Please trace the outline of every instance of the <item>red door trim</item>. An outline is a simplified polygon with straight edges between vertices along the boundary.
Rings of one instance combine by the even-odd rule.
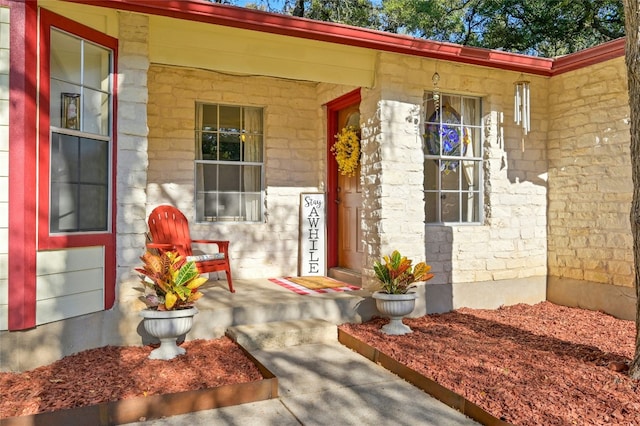
[[[338,196],[337,190],[338,182],[338,168],[331,149],[338,131],[338,111],[361,101],[361,92],[359,88],[339,97],[326,104],[327,110],[327,144],[326,148],[327,168],[327,268],[338,267],[338,206],[337,202]]]

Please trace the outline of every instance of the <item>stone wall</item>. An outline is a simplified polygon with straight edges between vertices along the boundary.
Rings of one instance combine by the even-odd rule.
[[[518,286],[523,281],[522,301],[544,301],[544,282],[546,274],[546,197],[547,193],[545,148],[547,109],[547,79],[527,75],[531,82],[532,131],[523,141],[521,131],[513,122],[513,85],[504,83],[522,79],[518,73],[381,53],[375,87],[363,97],[362,108],[369,120],[367,132],[363,131],[363,175],[366,198],[365,235],[371,251],[368,265],[390,250],[397,248],[409,257],[418,260],[426,258],[436,276],[427,285],[445,285],[448,299],[433,310],[457,307],[452,285],[464,283],[476,284],[498,282]],[[451,225],[424,225],[422,126],[423,118],[420,114],[424,92],[433,90],[432,75],[437,71],[440,76],[439,88],[440,92],[482,97],[483,102],[484,138],[484,221],[479,224]],[[532,281],[534,276],[530,297],[527,289]],[[485,294],[487,300],[495,295]]]
[[[119,288],[117,303],[121,304],[137,298],[138,294],[131,294],[131,281],[137,281],[132,269],[140,264],[139,258],[145,249],[145,233],[147,229],[146,221],[147,215],[146,208],[147,196],[146,192],[148,157],[147,149],[148,143],[147,104],[148,100],[147,73],[149,66],[148,49],[149,25],[147,16],[123,12],[119,12],[118,96],[117,181],[117,246],[116,250],[118,273],[116,278]]]
[[[633,259],[633,243],[629,218],[633,189],[631,174],[629,144],[629,112],[624,57],[609,61],[553,77],[549,85],[549,126],[548,147],[549,169],[549,206],[548,211],[549,231],[548,244],[550,299],[570,305],[578,305],[595,309],[602,309],[619,316],[629,317],[635,300],[629,294],[634,284]],[[619,300],[619,308],[604,307],[604,298]],[[600,296],[587,296],[596,290]],[[605,298],[606,288],[611,291]],[[592,284],[601,284],[599,289]],[[576,282],[583,284],[576,288]]]
[[[180,208],[191,221],[191,231],[194,238],[224,239],[230,241],[232,272],[235,278],[260,278],[296,274],[298,265],[299,213],[300,193],[324,191],[326,151],[326,136],[323,103],[352,89],[307,82],[301,82],[257,76],[241,76],[191,69],[152,65],[149,71],[149,105],[148,110],[149,128],[148,211],[159,204],[170,203]],[[196,224],[194,220],[194,169],[195,147],[194,136],[195,102],[205,102],[264,107],[265,139],[265,207],[266,219],[264,223],[228,222]]]

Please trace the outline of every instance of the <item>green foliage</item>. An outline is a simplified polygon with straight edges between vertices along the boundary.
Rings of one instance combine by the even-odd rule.
[[[145,287],[152,290],[152,294],[146,296],[142,300],[150,307],[154,307],[160,310],[175,310],[191,307],[203,294],[196,290],[207,281],[206,277],[201,277],[194,262],[188,262],[176,252],[167,251],[160,254],[155,254],[147,251],[140,258],[143,262],[143,268],[135,268],[136,271],[142,274],[141,281]]]
[[[466,45],[551,57],[573,52],[624,36],[624,19],[623,2],[619,0],[324,0],[285,0],[283,9],[276,10],[274,0],[257,0],[251,7],[260,7],[269,11],[290,14],[317,20],[342,23],[362,27],[426,38],[430,40],[451,42]]]
[[[405,294],[412,287],[414,283],[431,279],[434,275],[429,272],[431,267],[424,262],[421,262],[412,267],[412,261],[400,254],[396,249],[390,256],[383,256],[384,263],[376,261],[374,265],[374,271],[381,284],[382,291],[389,294]]]

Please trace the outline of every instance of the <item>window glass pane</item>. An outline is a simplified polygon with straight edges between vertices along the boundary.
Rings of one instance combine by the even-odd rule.
[[[201,105],[202,127],[203,130],[218,130],[217,109],[217,105]]]
[[[212,221],[217,220],[219,215],[217,210],[218,204],[218,193],[205,193],[204,196],[204,204],[205,202],[204,211],[205,216],[204,219],[206,221]]]
[[[457,170],[457,168],[455,172],[451,172],[449,169],[445,168],[441,175],[441,189],[446,190],[459,190],[460,188],[459,183],[460,175]],[[443,161],[443,163],[449,163],[449,166],[451,162]]]
[[[241,143],[241,134],[220,133],[220,142],[219,146],[220,152],[219,154],[220,156],[219,160],[224,161],[240,161],[241,159],[242,148]]]
[[[106,185],[108,181],[108,148],[109,144],[105,141],[82,138],[80,146],[80,157],[82,160],[80,167],[81,171],[80,176],[80,181],[84,183],[90,183]]]
[[[247,134],[242,136],[244,142],[244,146],[243,153],[244,161],[251,162],[263,162],[263,139],[261,135],[251,134]]]
[[[110,73],[110,51],[103,48],[87,42],[84,42],[84,79],[83,84],[94,89],[104,91],[110,91],[110,83],[109,79]]]
[[[240,212],[240,193],[236,191],[237,192],[220,192],[218,195],[218,207],[219,215],[218,220],[244,220]]]
[[[77,202],[77,194],[78,184],[52,183],[51,188],[51,204],[50,227],[51,232],[58,232],[73,231],[77,230],[77,212],[76,208]]]
[[[218,191],[233,192],[238,192],[240,189],[241,170],[242,166],[230,165],[219,165],[219,181],[217,189]]]
[[[479,192],[470,192],[466,193],[462,192],[462,222],[475,222],[479,221],[479,212],[476,207],[479,201]]]
[[[451,192],[447,192],[441,194],[442,216],[442,221],[447,222],[459,222],[460,220],[459,207],[460,209],[459,197],[460,193]]]
[[[79,201],[78,205],[79,219],[79,230],[86,231],[97,231],[107,229],[107,190],[106,186],[100,185],[79,185]]]
[[[203,131],[201,135],[201,150],[200,148],[201,155],[201,159],[208,160],[216,160],[218,159],[217,155],[218,151],[217,140],[217,134],[212,132],[207,132]]]
[[[475,126],[479,125],[480,121],[479,116],[479,100],[472,98],[462,98],[461,114],[462,120],[463,125],[468,125]]]
[[[427,159],[424,164],[424,175],[425,173],[424,182],[424,190],[439,190],[439,166],[438,168],[439,161],[435,160]]]
[[[65,127],[73,129],[79,129],[79,123],[77,121],[80,104],[80,97],[81,87],[79,86],[57,80],[51,80],[50,91],[50,126],[59,127]],[[75,122],[73,119],[74,112],[68,110],[70,107],[75,108]]]
[[[201,190],[207,192],[216,191],[218,187],[218,172],[219,166],[216,164],[198,164],[197,170],[201,171],[200,172],[201,180]]]
[[[241,115],[241,111],[240,107],[228,106],[219,106],[219,130],[226,132],[234,132],[238,133],[242,130],[240,123]]]
[[[50,186],[51,190],[50,221],[51,232],[62,232],[107,230],[109,174],[109,142],[53,133],[51,139],[51,167]]]
[[[254,192],[259,194],[261,187],[261,166],[241,166],[241,183],[245,193],[250,192]]]
[[[439,108],[440,102],[439,104],[440,95],[438,94],[428,93],[425,97],[425,118],[427,123],[439,122]],[[438,114],[435,112],[438,111]]]
[[[465,147],[465,157],[480,157],[481,153],[481,128],[475,128],[465,127],[467,138],[468,136],[468,142]]]
[[[78,182],[79,162],[79,138],[73,136],[57,134],[53,133],[51,143],[51,181],[63,183],[74,182]]]
[[[438,200],[438,192],[425,192],[425,219],[427,223],[432,223],[440,221],[438,214],[439,205]]]
[[[263,126],[262,119],[263,121],[262,109],[260,108],[244,107],[244,128],[247,133],[252,134],[261,134],[263,130]]]
[[[82,131],[89,133],[102,135],[104,136],[109,135],[109,97],[106,93],[89,89],[84,89],[84,98],[82,101],[82,120],[83,124]]]
[[[241,205],[244,209],[242,213],[246,219],[243,220],[256,221],[260,220],[261,204],[261,195],[258,191],[258,193],[244,193],[242,203]]]
[[[51,56],[50,67],[50,77],[69,82],[79,84],[81,83],[81,40],[68,34],[52,29],[51,32],[50,58]]]
[[[463,176],[462,189],[467,190],[478,190],[477,186],[480,181],[480,161],[463,161],[462,164],[463,172]]]

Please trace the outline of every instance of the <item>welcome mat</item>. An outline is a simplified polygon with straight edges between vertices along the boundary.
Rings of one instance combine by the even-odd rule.
[[[318,276],[308,276],[304,277],[294,277],[270,278],[269,281],[302,295],[318,293],[328,293],[341,292],[355,290],[359,290],[360,287],[348,284],[328,277]]]

